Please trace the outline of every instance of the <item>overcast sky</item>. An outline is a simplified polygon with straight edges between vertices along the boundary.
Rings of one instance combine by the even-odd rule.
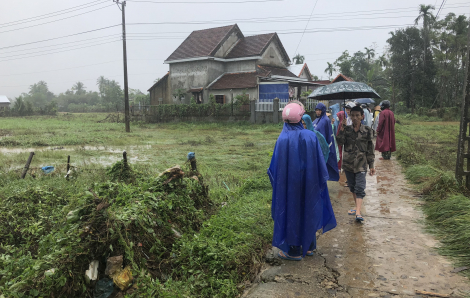
[[[333,62],[345,49],[352,53],[370,46],[375,47],[378,54],[383,52],[390,31],[412,24],[418,13],[419,4],[436,5],[435,14],[443,0],[335,0],[270,0],[178,0],[172,1],[150,0],[128,0],[126,10],[129,87],[146,92],[156,78],[162,77],[170,67],[163,62],[192,31],[237,23],[245,36],[277,31],[287,52],[291,58],[297,53],[304,55],[312,73],[324,79],[328,78],[324,71],[328,62]],[[121,31],[121,11],[111,0],[44,0],[40,1],[26,0],[3,1],[0,13],[0,93],[12,98],[19,96],[23,92],[28,92],[30,85],[42,80],[46,81],[51,91],[58,94],[67,90],[77,81],[83,82],[88,90],[97,91],[96,80],[101,75],[119,82],[123,87],[123,75]],[[442,17],[451,12],[470,15],[470,2],[463,0],[448,0],[440,13]],[[109,28],[81,34],[77,33],[113,26]],[[138,24],[134,23],[160,23],[156,24]],[[315,5],[312,17],[308,20]]]

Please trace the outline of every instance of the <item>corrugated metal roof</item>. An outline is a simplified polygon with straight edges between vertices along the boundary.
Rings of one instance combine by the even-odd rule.
[[[6,96],[2,95],[0,95],[0,103],[10,103],[10,101]]]

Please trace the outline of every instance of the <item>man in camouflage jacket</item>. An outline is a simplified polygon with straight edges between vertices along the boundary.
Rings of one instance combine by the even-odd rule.
[[[348,212],[351,215],[356,215],[356,221],[363,221],[361,214],[361,208],[365,194],[367,168],[369,168],[371,176],[375,174],[374,161],[375,157],[374,148],[372,140],[373,132],[371,128],[360,123],[365,113],[361,107],[357,106],[351,109],[350,116],[353,124],[348,126],[345,118],[341,124],[339,134],[336,136],[338,144],[343,146],[343,161],[342,168],[346,175],[348,186],[354,198],[356,209]]]

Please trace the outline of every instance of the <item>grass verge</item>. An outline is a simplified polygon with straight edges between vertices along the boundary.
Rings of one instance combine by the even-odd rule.
[[[405,176],[423,195],[424,204],[423,209],[426,216],[427,228],[444,244],[438,249],[441,254],[451,258],[457,267],[462,266],[470,266],[470,207],[469,191],[458,184],[454,175],[459,124],[443,125],[439,123],[415,123],[411,122],[404,125],[397,125],[396,137],[397,141],[397,157],[405,169]],[[462,271],[465,276],[470,277],[470,270]]]

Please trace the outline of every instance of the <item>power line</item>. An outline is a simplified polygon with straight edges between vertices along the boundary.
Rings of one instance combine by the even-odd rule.
[[[102,7],[101,7],[97,9],[74,15],[59,19],[46,22],[38,24],[36,24],[20,28],[12,29],[5,31],[1,31],[0,34],[9,32],[16,31],[29,28],[36,27],[42,25],[53,23],[59,21],[66,20],[75,17],[90,13],[95,11],[110,7],[115,5],[110,5]]]
[[[303,33],[300,39],[297,47],[295,51],[294,50],[294,54],[298,52],[297,51],[299,47],[305,33],[305,31],[307,28],[314,11],[318,2],[318,0],[316,0],[315,4],[310,15],[310,17],[309,17]]]
[[[84,65],[73,67],[59,69],[47,70],[42,70],[37,72],[21,73],[16,73],[10,74],[12,73],[4,74],[0,74],[0,76],[14,76],[25,75],[42,73],[51,72],[61,71],[87,67],[100,65],[118,62],[122,62],[122,58],[121,60],[116,60],[94,64]],[[156,60],[160,61],[164,61],[164,59],[128,59],[128,61],[156,61]]]
[[[31,20],[38,18],[38,20],[42,19],[56,16],[57,15],[49,16],[47,15],[56,14],[60,15],[83,9],[93,6],[105,3],[108,1],[98,0],[92,2],[80,5],[66,9],[46,14],[28,18],[10,22],[0,24],[0,27],[4,27],[17,25],[19,24],[11,24],[13,23],[17,23],[21,24],[34,21],[38,21],[37,20]],[[72,10],[68,12],[64,12],[68,10]],[[95,3],[97,2],[102,2],[100,3]],[[77,8],[79,7],[83,7],[81,8]],[[94,3],[96,4],[91,4]]]
[[[63,43],[59,44],[55,44],[51,45],[38,47],[26,49],[18,49],[11,52],[2,52],[2,54],[16,53],[25,51],[29,51],[38,49],[47,48],[65,45],[68,44],[75,44],[89,41],[99,39],[106,39],[110,37],[121,37],[121,34],[111,34],[113,35],[99,36],[101,37],[92,38],[88,38],[84,40],[79,40],[68,42]]]
[[[154,3],[152,4],[234,4],[249,3],[253,3],[274,2],[281,2],[285,0],[257,0],[235,1],[170,1],[160,1],[138,0],[126,0],[129,2]]]
[[[437,18],[441,10],[444,6],[447,1],[448,0],[443,0],[437,14],[436,13],[436,18]]]
[[[21,56],[25,56],[30,57],[27,55],[32,55],[42,53],[50,54],[50,51],[55,51],[59,50],[72,48],[73,49],[78,49],[75,44],[63,47],[46,50],[36,51],[37,52],[24,53],[8,56],[0,56],[0,59],[15,57]],[[103,41],[119,41],[121,37],[113,36],[100,40]],[[94,41],[90,42],[85,42],[80,44],[81,46],[84,45],[92,45],[96,42]],[[11,53],[13,52],[8,52]]]
[[[51,52],[43,54],[36,55],[24,57],[10,59],[4,60],[0,60],[0,62],[4,62],[9,61],[23,59],[30,58],[47,55],[71,51],[81,49],[88,48],[105,44],[113,43],[121,40],[117,40],[113,41],[110,41],[102,43],[99,43],[97,44],[84,47],[80,47],[62,51],[55,52]],[[9,58],[7,57],[1,57],[4,58]]]
[[[118,26],[121,26],[121,24],[115,24],[117,25],[113,25],[96,29],[86,31],[68,35],[59,37],[42,40],[33,42],[26,43],[15,45],[4,47],[0,48],[1,51],[3,49],[17,47],[26,45],[38,43],[48,41],[55,40],[68,37],[75,36],[92,32],[94,32],[111,28]]]

